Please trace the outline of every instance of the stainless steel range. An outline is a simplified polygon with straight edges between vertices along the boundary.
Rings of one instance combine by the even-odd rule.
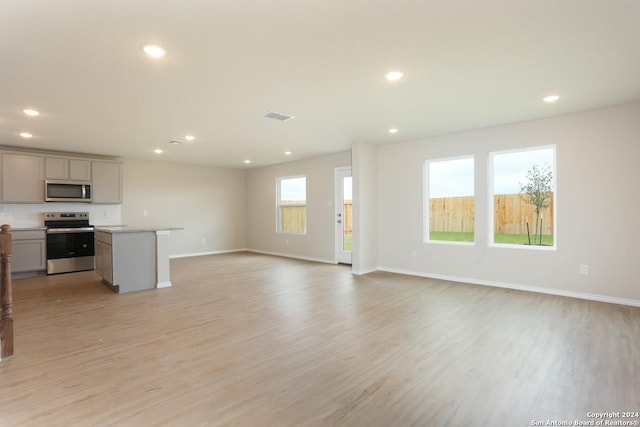
[[[89,212],[51,212],[44,214],[44,224],[46,228],[47,258],[47,274],[53,274],[89,270],[93,270],[95,266],[94,227],[89,224]]]

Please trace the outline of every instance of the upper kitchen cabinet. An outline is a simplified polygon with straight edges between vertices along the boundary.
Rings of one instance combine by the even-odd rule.
[[[45,163],[43,157],[38,156],[15,154],[2,154],[2,198],[3,202],[14,203],[44,203],[44,183]]]
[[[46,165],[45,170],[47,179],[78,181],[91,181],[91,162],[88,160],[84,160],[61,158],[55,158],[47,157],[45,161]]]
[[[92,182],[92,203],[105,204],[120,204],[122,200],[122,167],[120,163],[106,162],[99,162],[95,161],[91,162]]]
[[[69,179],[76,181],[91,181],[91,161],[81,160],[69,159]]]

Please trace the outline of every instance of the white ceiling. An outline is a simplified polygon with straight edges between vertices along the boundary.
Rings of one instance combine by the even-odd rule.
[[[0,144],[4,145],[246,168],[243,159],[252,159],[251,167],[350,149],[351,142],[388,143],[549,116],[640,100],[640,2],[636,0],[447,0],[107,0],[1,0],[0,5]],[[157,61],[146,56],[141,48],[150,42],[165,46],[169,55]],[[281,122],[261,117],[268,109],[295,115],[293,120]],[[403,81],[389,84],[382,76],[393,68],[406,72]],[[189,133],[198,139],[184,146],[169,145],[171,138],[183,139]],[[562,98],[554,105],[545,104],[540,98],[556,92]],[[29,106],[42,112],[38,118],[27,117],[21,111]],[[27,141],[17,134],[27,130],[35,136]],[[386,131],[392,126],[400,129],[394,136]],[[290,159],[283,155],[284,150],[294,151]],[[165,149],[162,155],[153,154],[155,148]]]

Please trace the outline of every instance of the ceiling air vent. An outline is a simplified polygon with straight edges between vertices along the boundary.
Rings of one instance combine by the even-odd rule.
[[[171,142],[169,143],[174,144],[184,144],[187,142],[175,139],[173,139],[169,141]]]
[[[295,116],[286,114],[273,111],[269,111],[263,114],[264,117],[278,120],[282,121],[286,121],[295,118],[293,117]]]

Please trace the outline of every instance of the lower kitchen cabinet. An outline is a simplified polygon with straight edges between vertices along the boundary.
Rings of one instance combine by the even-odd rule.
[[[11,261],[11,269],[12,273],[25,273],[46,271],[46,235],[44,230],[21,230],[13,231],[12,229],[13,251]]]
[[[113,256],[111,235],[109,233],[99,232],[95,232],[95,245],[96,267],[96,273],[106,282],[111,285],[113,285]]]

